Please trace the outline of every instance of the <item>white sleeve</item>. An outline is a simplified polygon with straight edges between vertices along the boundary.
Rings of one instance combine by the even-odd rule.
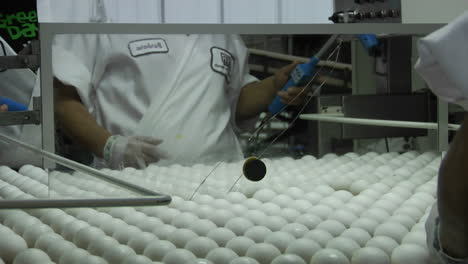
[[[419,55],[419,59],[415,66],[416,70],[425,80],[432,91],[442,99],[452,103],[456,103],[468,110],[468,76],[465,70],[466,61],[468,60],[468,36],[466,33],[468,29],[468,11],[449,24],[427,36],[421,39],[418,44]]]
[[[93,104],[95,92],[92,84],[94,78],[98,78],[94,73],[95,69],[98,45],[98,35],[58,35],[54,41],[52,59],[54,77],[61,81],[62,83],[75,87],[82,101],[92,114],[94,111],[94,104]]]
[[[256,117],[246,120],[240,122],[236,122],[236,114],[235,116],[238,101],[241,90],[244,86],[250,83],[258,81],[257,78],[249,74],[248,55],[248,51],[240,36],[232,36],[232,40],[234,44],[236,50],[239,66],[239,74],[238,78],[240,78],[238,85],[232,88],[236,90],[231,94],[230,100],[232,113],[231,122],[234,128],[236,133],[243,131],[253,130],[257,121],[258,121],[258,117]]]

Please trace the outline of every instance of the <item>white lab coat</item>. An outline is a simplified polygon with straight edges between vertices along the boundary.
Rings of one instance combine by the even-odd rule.
[[[39,96],[39,87],[36,81],[36,74],[29,69],[12,69],[0,73],[0,96],[4,96],[29,106],[29,109],[32,109],[32,96]],[[0,165],[4,165],[17,168],[25,164],[42,165],[42,160],[35,154],[14,144],[11,144],[0,140]],[[41,147],[41,125],[30,125],[0,126],[0,133],[17,139],[23,142],[33,145],[37,147]],[[16,55],[16,53],[8,44],[4,39],[0,37],[0,41],[4,44],[6,55]],[[2,51],[0,55],[4,55]]]
[[[247,57],[247,50],[239,36],[217,35],[65,35],[57,38],[53,53],[53,74],[64,83],[76,87],[82,101],[97,122],[113,134],[151,136],[164,140],[159,147],[171,157],[160,164],[180,163],[188,165],[196,163],[210,163],[218,161],[234,161],[243,157],[239,142],[236,135],[235,111],[241,87],[257,79],[248,74]]]

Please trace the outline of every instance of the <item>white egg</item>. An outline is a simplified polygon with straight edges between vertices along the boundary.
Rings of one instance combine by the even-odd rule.
[[[73,264],[82,262],[83,260],[89,256],[89,254],[87,251],[80,248],[75,248],[70,251],[64,253],[60,258],[58,262],[58,264]]]
[[[181,213],[180,211],[174,208],[162,208],[163,210],[157,215],[155,215],[165,223],[167,224],[171,223],[173,219]]]
[[[91,226],[83,228],[77,232],[73,239],[73,243],[79,247],[82,248],[87,248],[90,243],[94,240],[98,238],[98,237],[105,236],[105,234],[101,229],[94,227]]]
[[[273,260],[271,264],[306,264],[306,262],[300,257],[296,255],[290,254],[284,254],[286,255],[281,255],[277,257]]]
[[[101,256],[102,255],[106,252],[110,250],[112,248],[118,245],[119,245],[118,241],[111,237],[107,236],[101,236],[103,237],[99,237],[91,242],[87,248],[90,254]]]
[[[192,223],[189,227],[189,229],[193,231],[199,235],[200,236],[204,236],[211,230],[218,227],[215,224],[209,220],[205,219],[199,219]]]
[[[331,220],[335,220],[342,223],[343,224],[347,227],[351,227],[349,226],[359,218],[353,213],[349,210],[341,209],[339,209],[337,210],[328,216],[328,219]]]
[[[308,232],[309,230],[307,227],[301,224],[297,223],[289,223],[282,228],[281,231],[286,232],[292,235],[297,238],[304,236],[304,234]]]
[[[27,244],[25,240],[21,237],[12,232],[7,232],[9,231],[2,230],[0,233],[1,238],[0,241],[0,258],[4,260],[5,262],[10,263],[11,263],[16,255],[23,251],[27,249]]]
[[[227,222],[235,216],[233,213],[225,209],[219,209],[218,211],[217,209],[213,215],[209,217],[210,220],[219,227],[221,227],[225,226]]]
[[[361,214],[361,217],[369,218],[373,219],[378,222],[381,223],[387,220],[390,216],[390,215],[386,210],[379,208],[372,208],[366,211]]]
[[[243,216],[248,210],[248,208],[240,204],[235,204],[230,207],[230,211],[236,215],[237,216]]]
[[[167,253],[161,261],[167,264],[175,264],[186,263],[190,263],[196,259],[196,256],[191,252],[185,249],[179,248],[177,248]]]
[[[261,211],[268,215],[273,216],[271,215],[276,215],[280,214],[281,210],[281,207],[280,207],[276,204],[270,202],[266,202],[265,204],[264,202],[260,208]],[[296,210],[298,209],[296,208],[295,208]]]
[[[198,208],[194,213],[200,218],[204,219],[208,218],[212,215],[213,215],[216,209],[208,205],[202,205],[198,207]]]
[[[142,254],[146,246],[147,245],[153,241],[158,239],[154,234],[147,232],[141,232],[130,239],[127,244],[129,247],[133,248],[136,253],[138,254]]]
[[[264,203],[271,201],[273,198],[277,196],[277,193],[270,189],[259,189],[252,197]]]
[[[408,233],[408,231],[406,227],[401,224],[394,222],[387,222],[381,225],[380,225],[376,228],[374,232],[374,236],[384,236],[389,237],[393,239],[398,243],[401,243],[402,238]]]
[[[211,206],[217,209],[222,209],[229,208],[231,205],[231,203],[224,199],[216,199],[210,203]]]
[[[178,228],[186,228],[190,226],[193,222],[199,219],[197,216],[191,213],[187,212],[180,214],[172,220],[171,225],[172,225]]]
[[[327,249],[322,249],[317,252],[312,258],[310,262],[310,264],[331,264],[329,263],[338,264],[348,264],[350,263],[348,259],[344,254],[339,251],[329,248],[325,248]]]
[[[327,219],[327,217],[335,210],[328,206],[321,204],[320,204],[311,208],[310,211],[311,212],[318,216],[322,219]]]
[[[273,232],[269,229],[263,226],[255,226],[250,228],[245,232],[244,236],[245,236],[252,239],[253,240],[257,243],[259,243],[263,242],[266,237],[267,236]]]
[[[120,263],[126,258],[133,255],[136,255],[135,251],[131,248],[125,245],[118,245],[104,252],[105,253],[101,256],[109,263]]]
[[[337,209],[343,206],[344,205],[343,201],[335,197],[331,196],[324,198],[320,201],[320,204],[327,206],[334,209]]]
[[[371,235],[366,231],[360,228],[350,228],[346,230],[339,236],[347,238],[354,240],[357,243],[362,247],[371,239]]]
[[[141,222],[143,222],[147,219],[147,215],[143,213],[139,212],[134,212],[130,214],[125,216],[123,219],[128,225],[136,225]]]
[[[319,217],[313,214],[303,214],[297,218],[295,222],[301,224],[305,226],[310,230],[314,229],[316,226],[322,222],[322,219]]]
[[[234,204],[238,204],[243,202],[243,201],[247,199],[247,197],[243,194],[239,192],[231,192],[227,194],[226,197],[227,200]]]
[[[122,244],[125,244],[131,239],[135,236],[141,233],[142,231],[138,228],[134,226],[129,225],[124,227],[123,227],[115,231],[112,236],[114,238]]]
[[[300,239],[298,239],[290,243],[290,244],[285,251],[286,254],[292,254],[300,256],[306,263],[309,263],[312,258],[313,255],[321,249],[321,246],[316,242],[310,239],[304,238]]]
[[[430,259],[429,254],[427,249],[418,245],[412,244],[403,244],[394,249],[391,255],[392,264],[400,264],[407,263],[418,264],[429,263]]]
[[[262,202],[258,200],[253,198],[249,198],[242,202],[242,206],[243,205],[249,209],[251,210],[255,210],[260,208],[262,204]]]
[[[333,236],[335,237],[342,233],[346,228],[343,224],[335,220],[325,220],[317,226],[317,229],[325,230]]]
[[[148,217],[146,220],[135,225],[143,231],[148,232],[150,232],[156,228],[156,227],[164,225],[164,224],[160,219],[153,217]]]
[[[319,203],[319,201],[324,197],[320,194],[315,192],[308,192],[310,193],[306,193],[303,198],[304,199],[308,201],[313,205],[315,205]]]
[[[12,262],[14,264],[28,264],[43,263],[50,262],[50,260],[49,256],[42,251],[37,249],[31,248],[30,249],[26,249],[22,251],[16,256]],[[3,259],[7,261],[9,260]]]
[[[402,244],[416,244],[425,247],[427,247],[426,236],[426,232],[420,231],[415,231],[407,234],[402,240]]]
[[[38,224],[36,225],[30,226],[26,228],[23,234],[23,237],[27,243],[28,247],[33,247],[38,238],[43,234],[53,232],[53,231],[49,226],[42,224]]]
[[[282,208],[286,208],[287,207],[294,201],[290,196],[283,194],[279,194],[271,200],[271,202],[276,204]]]
[[[128,226],[123,220],[114,218],[106,222],[103,223],[98,227],[102,230],[108,235],[112,236],[116,231],[125,227]],[[88,223],[82,222],[83,223],[87,224]],[[67,228],[69,228],[68,226],[67,224]]]
[[[156,227],[151,233],[155,234],[158,238],[164,240],[168,239],[169,235],[177,229],[177,228],[171,225],[167,225],[167,224],[165,225]]]
[[[281,253],[277,248],[270,244],[264,243],[260,243],[253,245],[247,250],[246,255],[248,257],[250,257],[255,259],[261,264],[270,264],[273,260],[275,258],[280,255],[281,255]]]
[[[54,243],[57,241],[61,241],[64,239],[59,235],[58,235],[55,233],[44,233],[39,237],[34,245],[35,248],[40,249],[44,251],[46,251],[47,247],[52,243]]]
[[[192,230],[188,229],[180,228],[182,229],[177,229],[172,232],[172,233],[168,235],[167,240],[174,244],[175,246],[179,248],[183,248],[189,241],[197,237],[198,235],[194,232]]]
[[[301,189],[297,187],[291,187],[286,190],[286,193],[288,193],[288,195],[294,199],[299,199],[303,197],[304,195],[304,191]]]
[[[123,260],[122,264],[151,264],[155,262],[150,261],[152,260],[148,258],[145,256],[137,255],[133,255],[128,257]]]
[[[279,216],[270,216],[266,218],[259,224],[266,227],[272,231],[278,231],[286,225],[288,224],[288,220],[287,222],[283,217]]]
[[[393,213],[395,214],[399,214],[406,215],[410,217],[415,221],[419,221],[419,219],[423,216],[424,212],[416,208],[406,207],[400,207]]]
[[[333,237],[330,233],[324,230],[316,229],[314,229],[305,234],[303,238],[306,238],[314,241],[318,243],[321,247],[325,247],[326,245]]]
[[[390,258],[385,252],[378,248],[369,247],[365,247],[355,251],[351,259],[351,264],[361,264],[365,263],[380,264],[390,264]]]
[[[249,210],[244,216],[245,218],[250,220],[253,223],[258,225],[262,223],[268,216],[264,213],[262,211],[256,210]]]
[[[225,247],[230,249],[234,251],[237,255],[242,256],[244,256],[247,251],[249,247],[255,244],[255,241],[247,237],[241,236],[237,236],[239,237],[235,237],[228,242]]]
[[[96,210],[88,208],[81,208],[80,212],[76,215],[76,219],[77,218],[83,221],[88,221],[88,219],[93,218],[97,215],[98,212]],[[127,213],[127,210],[126,211]]]
[[[345,209],[346,209],[352,212],[357,216],[362,214],[366,209],[366,207],[365,207],[361,204],[353,202],[349,202],[342,208]]]
[[[214,263],[229,263],[235,259],[239,256],[232,250],[228,248],[216,248],[214,249],[213,249],[207,254],[206,259],[207,259]]]
[[[395,248],[399,245],[398,244],[397,242],[391,238],[383,236],[375,236],[369,240],[366,244],[366,247],[372,247],[379,248],[385,252],[386,254],[390,256]]]
[[[176,246],[170,242],[165,240],[156,240],[147,245],[143,253],[143,255],[149,258],[154,261],[161,261],[166,254],[171,251],[177,248],[176,247]]]
[[[188,242],[185,246],[184,248],[192,252],[195,256],[199,258],[203,258],[213,249],[218,247],[218,244],[213,240],[209,238],[205,237],[196,237]]]
[[[197,194],[194,198],[193,200],[198,203],[203,204],[207,204],[211,203],[214,199],[214,198],[208,195],[204,194]]]
[[[328,248],[332,248],[337,250],[341,252],[345,255],[346,255],[348,259],[352,259],[351,258],[354,252],[360,248],[359,244],[357,243],[353,240],[349,238],[343,237],[336,237],[329,241],[326,246]]]
[[[286,249],[292,242],[296,240],[294,236],[289,233],[281,231],[277,231],[270,234],[265,238],[264,242],[267,243],[274,245],[277,248],[283,253],[284,253]]]
[[[244,234],[248,229],[254,226],[254,225],[250,220],[240,217],[236,217],[231,219],[226,223],[225,227],[229,229],[233,232],[238,236],[240,236]]]
[[[259,262],[253,258],[247,257],[244,256],[244,257],[237,258],[231,261],[229,264],[259,264]]]
[[[357,195],[361,193],[363,191],[367,189],[370,185],[370,184],[368,181],[364,180],[357,180],[350,185],[349,190],[353,195]]]
[[[66,252],[67,252],[72,250],[77,247],[72,243],[68,241],[62,240],[58,240],[48,245],[47,250],[47,254],[49,255],[50,259],[56,262],[58,262],[61,256]]]

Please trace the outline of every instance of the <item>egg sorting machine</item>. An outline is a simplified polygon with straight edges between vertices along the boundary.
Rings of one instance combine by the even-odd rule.
[[[333,154],[325,155],[320,159],[307,156],[294,162],[289,158],[265,160],[271,172],[260,185],[248,183],[228,195],[216,191],[221,186],[239,164],[221,165],[223,182],[213,182],[206,195],[199,195],[191,202],[176,195],[168,208],[141,207],[20,211],[13,213],[0,212],[2,223],[16,232],[1,231],[5,236],[19,242],[23,239],[15,232],[22,233],[26,243],[6,260],[20,259],[35,253],[24,245],[40,249],[48,254],[35,257],[62,263],[79,263],[79,257],[102,262],[101,258],[110,263],[134,263],[137,258],[141,261],[162,261],[166,263],[184,263],[185,259],[205,258],[215,263],[232,263],[237,257],[255,259],[260,263],[279,263],[289,255],[295,255],[295,263],[324,263],[332,256],[347,264],[354,257],[356,263],[364,262],[369,255],[379,258],[404,258],[414,260],[410,263],[424,263],[424,222],[434,198],[435,179],[440,158],[438,154],[409,152],[404,154],[388,153],[381,155],[372,152],[361,156],[351,153],[339,157]],[[187,33],[187,26],[135,25],[80,25],[46,24],[41,26],[42,58],[42,113],[53,113],[52,73],[51,66],[51,42],[54,34],[87,33]],[[427,34],[435,29],[434,25],[395,27],[391,25],[362,27],[356,25],[304,26],[291,31],[289,26],[262,26],[261,31],[267,33],[297,33],[307,34],[378,33],[382,30],[395,33]],[[210,171],[209,166],[159,168],[155,166],[147,168],[157,174],[168,173],[167,184],[159,186],[164,190],[183,194],[181,187],[191,186],[194,175],[191,170]],[[28,183],[16,182],[15,178],[44,180],[32,171],[40,168],[23,167],[20,176],[3,167],[1,189],[6,194],[29,189]],[[53,115],[42,114],[44,149],[54,152],[55,143]],[[223,33],[227,30],[246,33],[258,33],[256,26],[234,27],[212,25],[193,29],[194,33]],[[84,177],[64,174],[60,179],[60,187],[79,181],[82,194],[102,188]],[[141,172],[126,168],[127,178],[137,181],[141,176]],[[41,233],[36,233],[25,227],[25,222],[38,224]],[[376,248],[371,254],[361,251],[359,247]],[[72,194],[75,190],[62,188],[63,194]],[[54,163],[45,163],[44,168],[54,169]],[[62,207],[62,205],[50,203],[49,207]],[[7,185],[15,185],[16,190]],[[301,186],[292,187],[291,183]]]

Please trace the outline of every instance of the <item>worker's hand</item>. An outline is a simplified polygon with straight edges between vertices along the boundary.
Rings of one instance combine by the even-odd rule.
[[[8,111],[8,106],[5,104],[1,105],[0,106],[0,112],[4,112]]]
[[[281,90],[287,82],[289,80],[291,71],[300,63],[298,62],[294,62],[277,71],[274,76],[274,83],[277,94],[280,98],[282,103],[289,105],[303,105],[306,101],[307,91],[305,91],[305,87],[290,87],[285,91],[281,91]]]
[[[159,149],[158,146],[163,141],[152,137],[136,136],[124,137],[126,136],[111,136],[107,141],[103,153],[104,159],[109,167],[113,169],[121,169],[125,167],[132,167],[142,169],[152,163],[155,163],[162,159],[167,159],[168,155]]]

